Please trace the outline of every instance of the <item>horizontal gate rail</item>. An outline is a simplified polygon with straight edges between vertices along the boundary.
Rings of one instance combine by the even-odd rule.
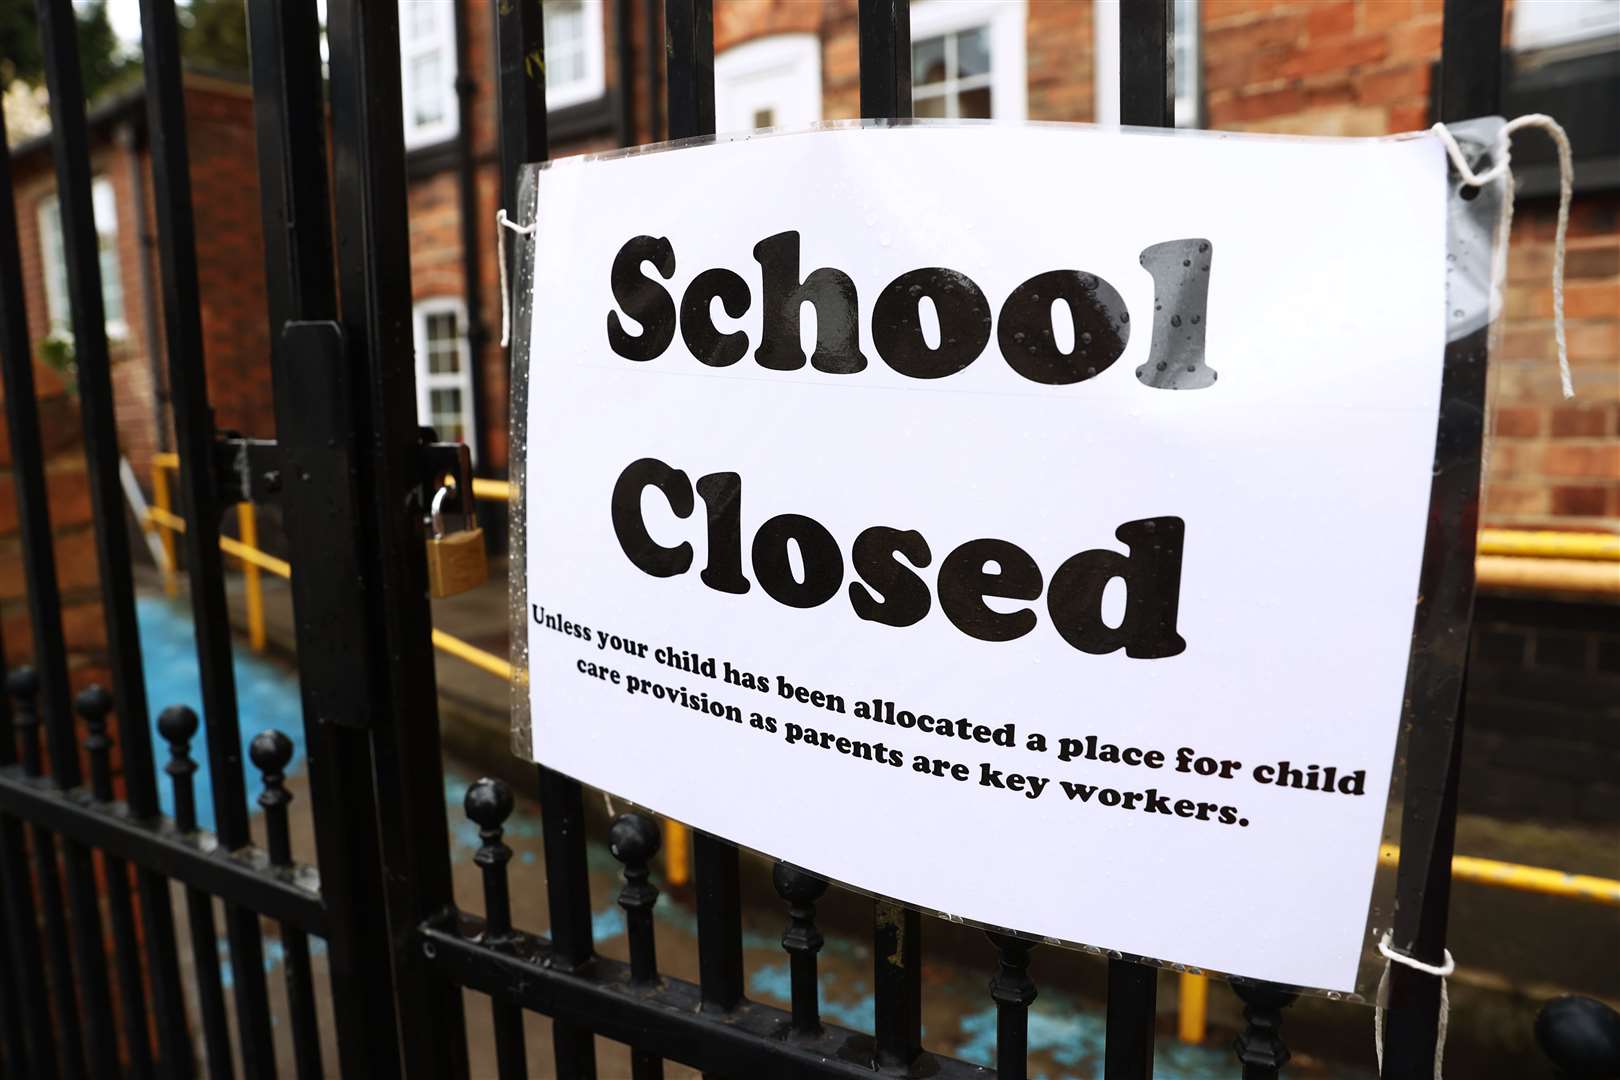
[[[315,872],[308,867],[290,871],[272,867],[268,854],[255,846],[227,852],[211,831],[180,833],[166,818],[136,820],[122,801],[108,803],[93,801],[81,791],[62,791],[49,782],[27,778],[17,766],[0,767],[0,810],[89,847],[98,848],[185,885],[197,888],[268,917],[279,919],[321,937],[328,931]]]
[[[419,947],[437,972],[465,986],[569,1023],[586,1026],[602,1037],[631,1044],[637,1049],[717,1075],[744,1078],[781,1075],[872,1079],[870,1056],[839,1057],[839,1052],[871,1043],[869,1035],[827,1025],[816,1036],[791,1035],[791,1013],[746,999],[724,1014],[723,1021],[701,1012],[702,992],[699,985],[665,976],[651,986],[634,985],[630,964],[598,957],[584,970],[569,972],[547,965],[552,946],[548,939],[520,933],[499,948],[479,942],[483,921],[465,916],[453,923],[443,920],[425,925],[417,932]],[[995,1077],[993,1071],[948,1058],[932,1056],[917,1066],[939,1080]]]

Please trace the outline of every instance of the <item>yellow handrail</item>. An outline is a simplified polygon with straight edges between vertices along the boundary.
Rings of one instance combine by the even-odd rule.
[[[1620,595],[1620,568],[1608,564],[1620,561],[1620,535],[1484,529],[1480,532],[1477,574],[1480,585],[1560,589]],[[1620,881],[1470,856],[1458,855],[1452,862],[1453,877],[1458,880],[1620,907]],[[170,452],[153,455],[154,505],[147,513],[146,527],[162,530],[167,558],[166,582],[173,584],[173,534],[186,531],[186,522],[170,510],[166,470],[178,467],[178,457]],[[479,648],[440,629],[432,630],[433,647],[508,682],[514,673],[508,660]],[[251,567],[289,579],[291,564],[257,549],[254,523],[243,519],[243,540],[221,536],[220,549]],[[1200,1041],[1203,1029],[1203,976],[1183,972],[1181,983],[1184,1010],[1180,1030],[1185,1041]],[[689,879],[687,827],[672,820],[667,822],[666,867],[669,884],[682,885]],[[512,491],[508,481],[474,478],[475,497],[508,502]],[[1386,844],[1380,853],[1384,859],[1398,859],[1399,849]],[[256,598],[249,596],[250,621]],[[250,594],[259,583],[249,580]],[[262,601],[256,602],[262,620]]]

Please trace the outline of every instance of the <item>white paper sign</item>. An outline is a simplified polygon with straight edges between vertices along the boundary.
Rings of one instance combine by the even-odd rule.
[[[1161,135],[1053,127],[917,127],[806,132],[548,167],[540,177],[527,418],[526,567],[534,760],[796,865],[929,910],[1166,961],[1322,989],[1353,989],[1390,783],[1431,480],[1445,325],[1445,158],[1435,139],[1332,141]]]

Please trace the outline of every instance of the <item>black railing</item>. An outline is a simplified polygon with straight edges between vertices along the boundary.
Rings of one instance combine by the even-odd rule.
[[[989,1076],[987,1069],[927,1053],[921,1044],[923,915],[881,900],[873,905],[874,1031],[855,1032],[823,1022],[818,1006],[818,903],[829,883],[783,863],[773,869],[792,987],[789,1011],[744,996],[739,850],[721,836],[695,836],[698,982],[659,972],[650,861],[660,848],[657,825],[637,813],[613,821],[609,846],[623,868],[629,963],[597,956],[592,936],[584,798],[580,783],[542,767],[534,778],[543,828],[551,936],[513,926],[505,829],[515,797],[500,781],[479,781],[464,806],[479,831],[484,917],[460,912],[453,895],[419,510],[438,461],[415,423],[397,4],[330,0],[328,86],[323,77],[315,0],[256,0],[248,5],[277,441],[243,460],[275,462],[263,475],[222,477],[206,381],[178,31],[173,0],[141,3],[146,96],[167,349],[204,715],[173,706],[158,716],[175,814],[161,815],[122,498],[75,21],[69,0],[37,0],[51,101],[54,155],[113,692],[91,687],[72,701],[47,502],[9,151],[0,174],[0,354],[37,668],[11,671],[0,699],[0,1074],[40,1077],[277,1076],[262,931],[273,922],[283,950],[293,1072],[303,1080],[322,1075],[322,1027],[309,938],[325,939],[333,1035],[342,1076],[465,1077],[469,1065],[462,988],[490,996],[498,1075],[526,1075],[525,1011],[550,1015],[557,1075],[594,1077],[596,1037],[627,1043],[636,1080],[661,1076],[665,1058],[723,1077]],[[294,862],[288,816],[291,740],[273,731],[252,741],[267,846],[251,838],[218,536],[221,512],[236,494],[279,500],[288,536],[316,865]],[[648,123],[676,138],[714,134],[713,0],[664,0],[663,27],[647,26]],[[539,0],[494,3],[502,193],[514,205],[518,167],[548,153]],[[1500,78],[1501,0],[1447,0],[1440,98],[1445,119],[1493,112]],[[1121,10],[1122,116],[1130,124],[1173,123],[1171,0],[1140,0]],[[906,0],[859,0],[860,113],[876,120],[910,115],[909,9]],[[1152,1075],[1156,971],[1117,958],[1108,962],[1106,1078],[1132,1080]],[[1027,1075],[1030,940],[993,932],[984,953],[997,1020],[996,1076]],[[1433,975],[1394,970],[1385,1076],[1430,1077],[1441,988]],[[1452,741],[1442,824],[1421,865],[1423,907],[1412,912],[1419,959],[1438,961],[1443,950],[1458,758]],[[1240,984],[1246,1025],[1234,1048],[1244,1078],[1275,1077],[1286,1062],[1284,989]],[[1569,1000],[1544,1011],[1537,1035],[1569,1076],[1589,1070],[1613,1013]],[[198,828],[193,740],[203,734],[216,830]],[[183,981],[170,884],[181,887],[190,939],[190,979]],[[630,49],[620,38],[621,128],[630,128]],[[223,905],[233,1000],[228,1004],[215,922],[215,902]],[[125,798],[114,798],[113,751],[121,758]],[[187,1017],[200,1023],[201,1058]]]

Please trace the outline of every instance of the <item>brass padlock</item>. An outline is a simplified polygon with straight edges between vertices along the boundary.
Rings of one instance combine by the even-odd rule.
[[[472,509],[472,497],[469,489],[463,497],[466,513],[466,528],[446,534],[443,517],[443,503],[448,493],[455,489],[446,484],[435,493],[431,507],[431,536],[425,541],[430,597],[444,598],[468,591],[485,582],[488,576],[487,560],[482,530],[476,524]]]

